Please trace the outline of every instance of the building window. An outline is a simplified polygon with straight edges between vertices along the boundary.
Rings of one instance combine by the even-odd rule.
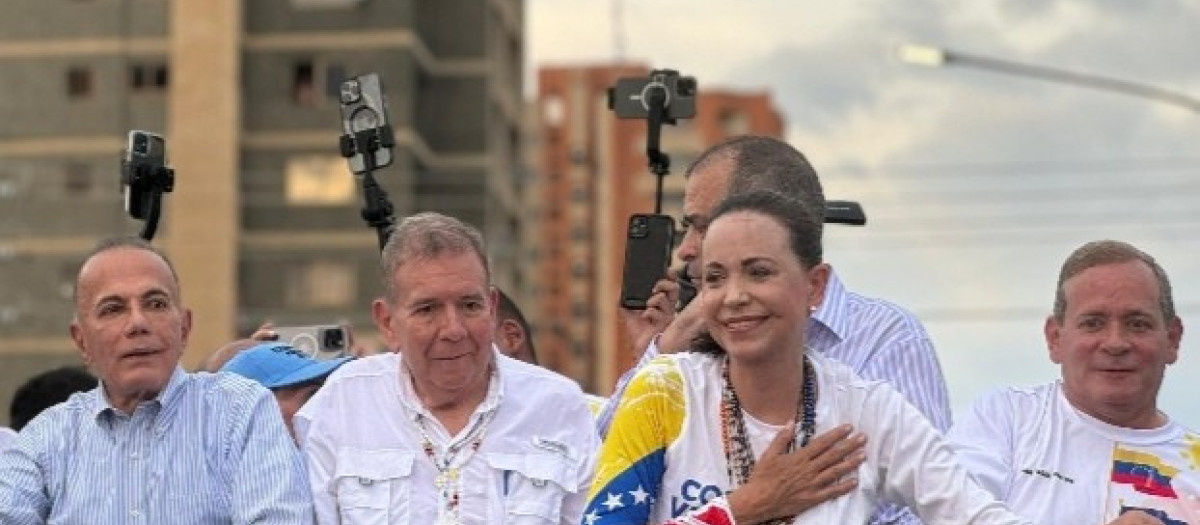
[[[300,106],[311,106],[315,105],[316,99],[315,93],[314,66],[312,60],[307,60],[296,63],[293,69],[292,92],[292,98],[295,103]]]
[[[317,60],[308,59],[294,63],[292,79],[292,99],[298,106],[309,107],[317,106],[326,100],[339,100],[341,83],[347,78],[345,67],[340,64],[324,64]],[[324,92],[318,92],[319,87]]]
[[[293,307],[316,308],[347,308],[353,306],[356,300],[357,276],[355,264],[347,262],[325,260],[293,266],[286,279],[285,300],[286,304]]]
[[[92,179],[89,167],[85,164],[75,162],[71,162],[65,165],[64,174],[65,179],[64,184],[65,193],[69,196],[83,196],[89,194],[92,189]]]
[[[72,299],[75,292],[74,288],[78,270],[83,261],[80,260],[73,260],[60,265],[58,269],[58,283],[57,290],[60,297],[64,299]]]
[[[723,132],[728,136],[747,134],[750,130],[750,124],[748,116],[744,113],[731,109],[725,109],[719,115],[719,121]]]
[[[288,204],[294,206],[340,206],[352,203],[356,196],[355,180],[349,171],[344,159],[339,156],[325,155],[305,155],[288,158],[285,170],[285,199]]]
[[[66,79],[67,87],[67,93],[69,98],[84,98],[90,95],[92,91],[92,74],[91,70],[84,67],[73,67],[68,70]]]
[[[565,103],[561,96],[555,94],[544,96],[542,103],[542,115],[543,121],[547,126],[556,128],[563,125],[566,117],[566,110]]]
[[[586,227],[582,226],[573,226],[571,229],[570,237],[572,241],[580,242],[588,240],[589,237],[588,232]]]
[[[585,319],[589,318],[590,310],[587,304],[580,302],[573,302],[571,309],[572,316],[578,319]]]
[[[586,279],[589,275],[587,263],[577,262],[572,265],[571,270],[571,277],[578,279]]]
[[[135,64],[130,66],[129,73],[130,88],[140,91],[144,90],[148,91],[152,90],[159,91],[163,90],[167,87],[169,75],[167,66],[161,63],[157,64]]]

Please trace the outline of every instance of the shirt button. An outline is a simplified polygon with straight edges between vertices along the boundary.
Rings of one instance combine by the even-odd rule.
[[[131,510],[131,515],[135,517],[138,517],[140,514],[139,510],[135,508]]]

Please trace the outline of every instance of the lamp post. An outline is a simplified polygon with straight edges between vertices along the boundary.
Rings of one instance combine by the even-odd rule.
[[[898,54],[901,61],[912,64],[929,67],[939,67],[951,65],[960,65],[1052,82],[1069,84],[1149,99],[1186,108],[1195,112],[1200,112],[1200,99],[1184,94],[1148,85],[1101,76],[1071,72],[1047,67],[1023,64],[999,59],[966,54],[929,46],[908,44],[899,47]]]

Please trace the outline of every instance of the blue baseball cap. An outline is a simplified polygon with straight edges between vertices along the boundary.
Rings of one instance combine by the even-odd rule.
[[[225,364],[219,371],[235,373],[253,380],[270,389],[292,386],[325,377],[352,358],[347,356],[328,360],[317,360],[306,356],[288,344],[276,342],[269,342],[256,345],[239,353]]]

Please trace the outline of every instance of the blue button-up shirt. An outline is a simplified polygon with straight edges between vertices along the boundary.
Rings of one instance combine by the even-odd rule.
[[[188,374],[178,367],[164,390],[156,399],[140,403],[130,415],[110,406],[101,388],[78,394],[43,413],[22,430],[13,446],[0,454],[0,522],[6,525],[45,524],[312,524],[312,502],[301,459],[286,430],[276,402],[267,390],[248,380],[229,374]]]

